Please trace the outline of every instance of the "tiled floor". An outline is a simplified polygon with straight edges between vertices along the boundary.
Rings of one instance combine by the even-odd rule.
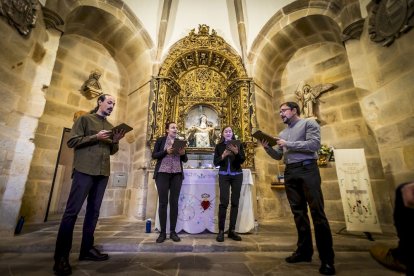
[[[81,262],[77,260],[78,255],[81,230],[81,219],[75,230],[73,252],[70,259],[74,275],[236,275],[318,275],[319,261],[316,253],[311,263],[288,264],[283,259],[295,249],[296,239],[296,230],[290,220],[261,222],[258,234],[242,234],[243,241],[238,242],[227,239],[222,244],[215,241],[215,234],[205,233],[195,235],[180,233],[181,242],[175,243],[168,239],[162,244],[154,243],[158,233],[145,234],[145,222],[132,222],[119,217],[112,219],[101,219],[96,232],[96,244],[104,251],[110,254],[110,260],[103,262]],[[53,275],[53,251],[59,222],[49,222],[41,225],[25,226],[21,235],[10,238],[0,238],[0,275]],[[334,241],[337,275],[373,275],[401,275],[384,268],[373,260],[367,250],[377,242],[395,245],[397,240],[392,227],[382,234],[373,234],[375,241],[369,241],[363,233],[350,234],[345,231],[337,234],[344,226],[340,223],[331,223]]]

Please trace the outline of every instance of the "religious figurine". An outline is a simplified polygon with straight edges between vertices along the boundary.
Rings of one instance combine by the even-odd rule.
[[[190,54],[186,56],[186,59],[188,67],[190,67],[194,65],[194,60],[192,55]]]
[[[199,24],[199,34],[204,35],[208,35],[209,33],[209,31],[210,27],[208,25],[204,24]]]
[[[99,82],[99,78],[101,77],[101,73],[98,71],[92,71],[90,75],[89,76],[88,80],[86,80],[81,89],[82,94],[88,99],[92,99],[99,96],[103,93],[101,89],[101,86]]]
[[[191,42],[195,42],[196,41],[196,37],[195,30],[194,28],[192,29],[191,30],[189,34],[189,39]]]
[[[333,84],[327,83],[329,84],[322,84],[312,87],[308,84],[304,84],[301,89],[298,89],[294,92],[300,104],[300,106],[303,112],[302,113],[304,118],[317,118],[317,117],[314,111],[314,106],[317,102],[319,96],[323,93],[336,88],[337,86]]]
[[[188,140],[190,146],[201,148],[212,147],[215,145],[215,138],[216,140],[214,128],[212,122],[210,122],[205,114],[202,114],[199,119],[199,125],[195,125],[190,127],[187,131],[187,142]]]
[[[202,65],[206,65],[207,63],[208,56],[207,55],[205,52],[201,52],[199,58],[199,64]]]

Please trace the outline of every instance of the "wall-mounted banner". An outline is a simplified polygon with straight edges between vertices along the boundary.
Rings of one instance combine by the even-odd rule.
[[[375,203],[373,199],[372,191],[364,151],[364,149],[335,149],[334,152],[338,180],[345,218],[347,231],[373,232],[382,233],[376,210]]]

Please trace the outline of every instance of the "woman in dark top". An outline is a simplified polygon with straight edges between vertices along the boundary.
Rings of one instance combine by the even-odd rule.
[[[170,208],[170,238],[175,242],[179,242],[180,240],[175,230],[178,216],[178,201],[183,179],[183,169],[182,162],[187,162],[188,159],[184,147],[177,150],[172,149],[173,142],[177,135],[177,125],[173,122],[168,122],[166,125],[166,135],[157,139],[154,148],[152,155],[152,158],[157,159],[157,161],[154,172],[154,177],[159,197],[159,208],[158,212],[161,229],[160,235],[155,242],[160,243],[165,242],[166,236],[167,207],[169,200]],[[168,194],[170,195],[168,200]]]
[[[227,208],[229,203],[230,187],[231,190],[230,226],[229,226],[228,237],[237,241],[241,241],[241,237],[235,233],[235,227],[238,213],[238,209],[241,187],[243,179],[243,174],[241,165],[245,160],[245,156],[242,144],[238,146],[231,143],[230,140],[236,140],[231,126],[225,126],[222,131],[220,141],[215,147],[214,162],[214,166],[220,166],[219,171],[220,202],[218,215],[219,225],[219,232],[216,239],[219,243],[224,241],[224,230]]]

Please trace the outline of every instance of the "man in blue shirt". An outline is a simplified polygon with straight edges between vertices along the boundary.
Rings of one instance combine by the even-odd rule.
[[[297,248],[293,254],[285,259],[287,263],[307,262],[311,262],[313,253],[312,236],[309,217],[308,216],[308,205],[310,210],[314,226],[316,243],[321,261],[319,272],[325,275],[331,275],[335,274],[333,245],[330,227],[324,211],[324,201],[321,186],[321,181],[319,169],[317,163],[318,156],[317,153],[320,147],[320,128],[317,122],[312,119],[304,119],[300,118],[300,109],[297,103],[293,102],[285,102],[280,107],[280,117],[287,126],[279,135],[276,146],[273,148],[269,146],[267,141],[260,141],[268,154],[273,158],[279,160],[283,158],[285,165],[285,173],[284,171],[286,193],[294,218],[298,234]]]

